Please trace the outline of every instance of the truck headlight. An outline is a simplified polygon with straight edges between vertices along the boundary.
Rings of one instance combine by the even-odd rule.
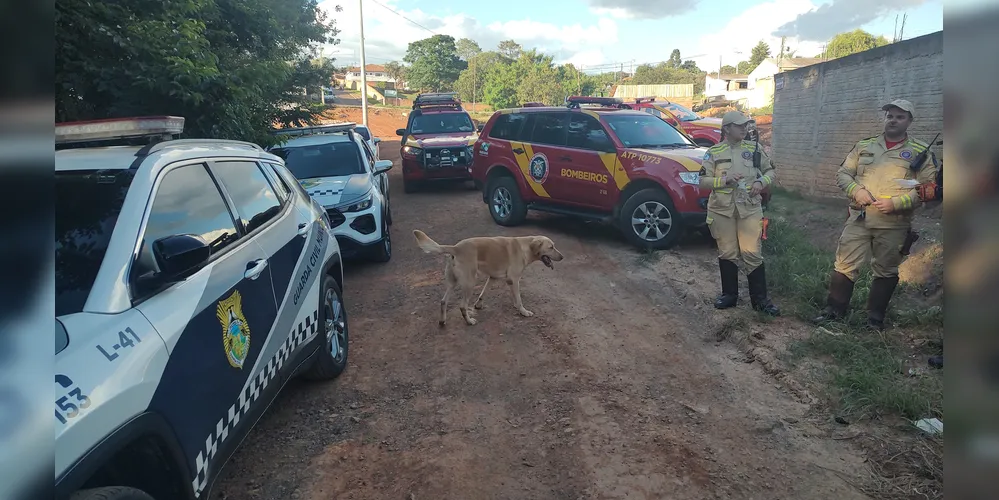
[[[371,207],[373,202],[373,196],[369,194],[363,198],[357,201],[347,204],[342,205],[337,209],[343,212],[357,212],[365,210]]]
[[[687,184],[698,185],[700,176],[699,172],[681,172],[679,175],[681,181]]]
[[[422,148],[411,146],[404,146],[402,150],[403,154],[418,156],[423,152]]]

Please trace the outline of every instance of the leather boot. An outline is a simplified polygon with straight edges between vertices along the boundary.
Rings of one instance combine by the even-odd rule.
[[[774,316],[779,316],[780,312],[779,308],[771,302],[768,296],[765,268],[764,264],[762,264],[752,271],[747,277],[751,302],[753,309]]]
[[[721,280],[722,292],[715,300],[714,306],[719,309],[724,309],[732,307],[736,305],[738,298],[738,267],[736,263],[730,260],[719,259],[719,265]]]
[[[884,322],[888,306],[899,280],[898,276],[890,278],[874,278],[871,285],[867,303],[868,315],[868,326],[876,329],[879,331],[884,331]]]
[[[833,270],[830,280],[829,291],[827,298],[827,306],[819,315],[812,319],[812,323],[822,323],[828,321],[839,319],[845,316],[854,288],[854,282],[845,275]]]

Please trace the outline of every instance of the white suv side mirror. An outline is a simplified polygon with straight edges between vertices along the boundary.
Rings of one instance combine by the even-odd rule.
[[[373,140],[374,144],[377,144],[381,142],[381,139],[377,137],[376,136]]]
[[[374,174],[380,174],[389,171],[393,166],[392,160],[377,160],[374,165]]]

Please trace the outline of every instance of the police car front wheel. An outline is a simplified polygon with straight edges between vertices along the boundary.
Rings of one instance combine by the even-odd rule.
[[[312,365],[302,376],[311,380],[330,380],[339,376],[344,370],[347,364],[349,341],[349,332],[346,309],[344,304],[341,290],[332,276],[326,275],[323,278],[323,288],[320,297],[320,305],[319,326],[324,343],[317,353]]]
[[[676,213],[672,202],[668,194],[658,189],[651,188],[639,191],[630,197],[625,203],[620,212],[619,221],[620,229],[631,243],[641,248],[649,248],[657,250],[669,248],[674,245],[681,233],[681,222]]]
[[[105,487],[83,490],[78,491],[71,495],[70,500],[156,500],[152,496],[136,488],[120,486],[114,486],[110,487]]]

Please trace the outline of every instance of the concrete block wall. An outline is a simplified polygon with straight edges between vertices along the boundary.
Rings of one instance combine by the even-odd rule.
[[[928,142],[943,128],[943,36],[942,31],[780,74],[775,79],[783,78],[783,88],[776,90],[774,96],[772,155],[782,186],[806,195],[822,197],[841,197],[845,196],[835,185],[835,171],[857,141],[883,132],[883,113],[880,106],[896,98],[910,99],[916,108],[916,119],[909,130],[910,135]],[[933,147],[938,158],[942,158],[942,147]]]

